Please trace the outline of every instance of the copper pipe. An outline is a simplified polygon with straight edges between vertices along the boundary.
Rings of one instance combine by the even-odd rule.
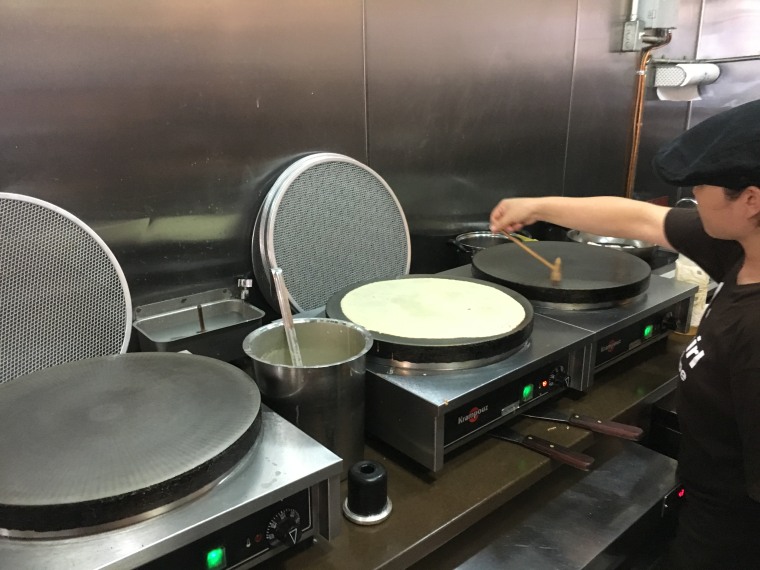
[[[659,43],[645,47],[641,50],[641,56],[637,74],[636,90],[632,123],[632,135],[630,147],[631,148],[625,190],[625,198],[632,198],[637,164],[643,119],[644,98],[646,89],[646,77],[647,67],[651,58],[651,53],[653,50],[666,45],[671,41],[672,35],[669,30],[666,36]]]
[[[196,308],[197,310],[198,317],[200,329],[198,332],[201,333],[206,332],[206,330],[203,312],[202,305],[198,304]]]

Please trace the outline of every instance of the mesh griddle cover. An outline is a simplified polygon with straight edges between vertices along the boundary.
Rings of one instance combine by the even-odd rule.
[[[277,304],[271,276],[271,268],[277,266],[282,268],[293,306],[300,312],[323,307],[332,294],[349,285],[371,279],[397,277],[408,273],[410,261],[410,241],[407,223],[398,200],[384,180],[368,167],[351,158],[331,153],[317,153],[298,160],[279,177],[268,194],[260,212],[255,231],[252,253],[256,277],[263,294],[275,309]]]
[[[87,358],[124,352],[128,343],[131,327],[131,302],[125,277],[116,259],[101,238],[90,228],[71,214],[47,202],[16,194],[0,193],[0,383],[46,367]]]

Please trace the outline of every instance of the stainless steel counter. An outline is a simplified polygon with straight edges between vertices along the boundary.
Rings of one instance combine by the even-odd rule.
[[[442,470],[434,475],[379,442],[369,440],[365,450],[365,457],[382,463],[388,471],[388,493],[393,502],[393,512],[386,521],[377,526],[361,527],[342,520],[342,533],[332,542],[319,540],[304,550],[285,553],[277,559],[275,567],[287,569],[314,568],[406,568],[424,559],[495,511],[532,488],[531,493],[540,489],[549,474],[565,482],[591,476],[554,463],[549,459],[517,446],[485,437],[459,449],[449,457]],[[691,338],[673,335],[667,341],[658,344],[628,360],[610,367],[599,375],[591,392],[578,397],[564,396],[555,405],[560,409],[646,426],[648,408],[656,394],[660,394],[671,385],[679,353]],[[537,435],[577,450],[589,450],[594,455],[594,444],[607,438],[580,429],[524,418],[514,424],[520,431]],[[526,508],[538,512],[546,502],[537,501]],[[569,559],[571,553],[559,551],[557,559]]]
[[[662,498],[674,489],[676,461],[636,443],[608,438],[586,450],[596,457],[595,468],[589,473],[554,473],[529,490],[476,524],[413,567],[444,569],[448,568],[469,569],[569,570],[618,568],[622,561],[654,560],[666,542],[660,538],[666,534],[659,523]]]

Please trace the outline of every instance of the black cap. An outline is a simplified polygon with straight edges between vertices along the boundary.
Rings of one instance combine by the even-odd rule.
[[[754,185],[760,186],[760,100],[741,105],[713,116],[691,128],[658,151],[653,160],[654,171],[661,179],[670,184],[680,186],[713,185],[738,190]]]

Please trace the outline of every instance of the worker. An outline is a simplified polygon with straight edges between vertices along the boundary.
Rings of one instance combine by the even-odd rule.
[[[760,99],[722,112],[696,125],[659,150],[653,160],[654,171],[664,182],[681,187],[692,187],[697,209],[670,208],[640,201],[610,196],[578,198],[552,197],[501,199],[489,217],[492,232],[515,232],[539,220],[600,235],[643,240],[676,250],[699,264],[718,285],[693,337],[680,358],[676,403],[681,433],[677,473],[685,491],[675,536],[662,563],[664,569],[760,569]]]

